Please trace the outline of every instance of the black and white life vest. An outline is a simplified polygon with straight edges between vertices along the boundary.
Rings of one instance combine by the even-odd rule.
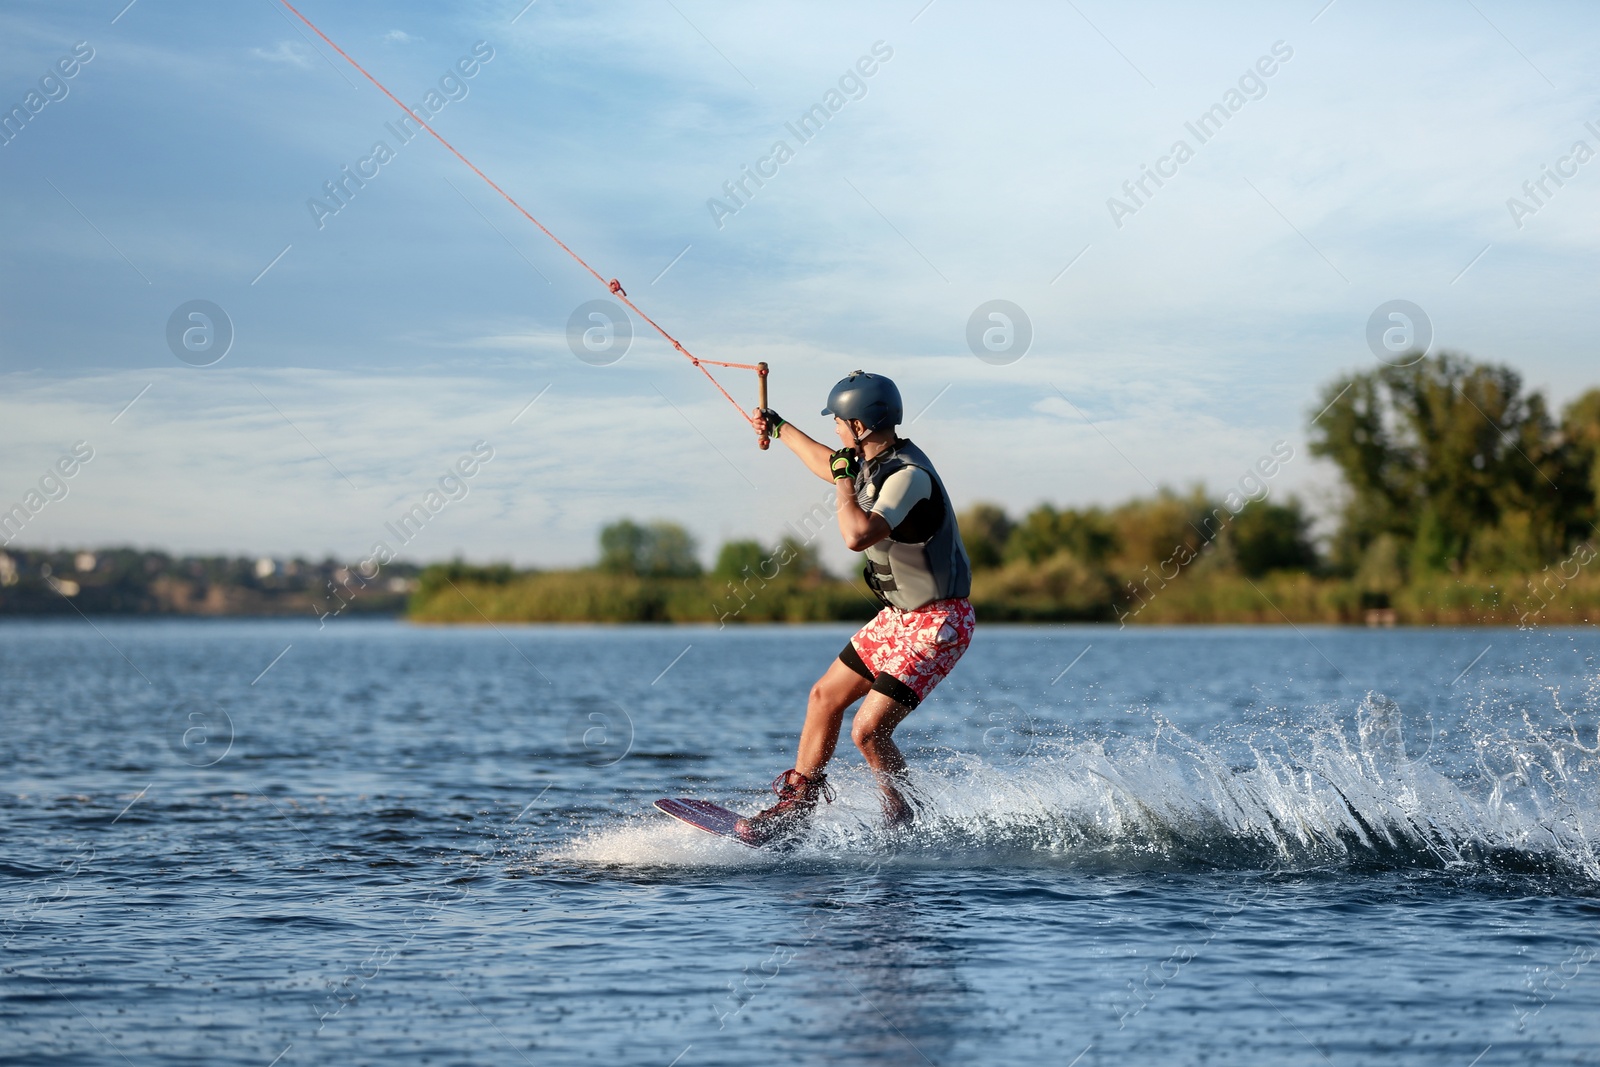
[[[915,504],[904,520],[891,530],[890,537],[867,548],[864,575],[867,585],[884,604],[902,610],[913,610],[940,599],[968,597],[971,587],[971,568],[947,492],[926,454],[910,441],[900,440],[864,466],[856,481],[857,501],[869,513],[886,478],[906,467],[916,467],[928,474],[933,486],[932,496]]]

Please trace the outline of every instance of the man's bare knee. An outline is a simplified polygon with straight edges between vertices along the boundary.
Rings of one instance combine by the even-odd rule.
[[[841,709],[852,701],[853,695],[847,687],[831,683],[826,677],[815,682],[810,692],[810,702],[812,707],[824,707],[832,709]]]
[[[878,717],[858,714],[852,723],[851,736],[856,746],[865,753],[876,748],[879,742],[887,736],[882,720]]]

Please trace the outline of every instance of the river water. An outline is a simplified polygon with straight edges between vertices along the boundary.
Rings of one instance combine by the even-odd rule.
[[[848,638],[849,627],[421,628],[388,621],[74,621],[0,624],[0,1062],[26,1064],[939,1064],[1506,1064],[1600,1059],[1599,634],[1588,630],[984,627],[952,677],[901,729],[923,817],[909,839],[886,839],[859,756],[846,744],[831,772],[839,794],[793,850],[760,852],[680,826],[649,807],[660,795],[700,796],[749,810],[791,758],[808,685]]]

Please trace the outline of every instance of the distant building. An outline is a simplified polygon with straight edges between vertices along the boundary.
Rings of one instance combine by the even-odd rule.
[[[41,573],[48,585],[55,591],[64,597],[69,598],[77,596],[80,591],[80,587],[78,583],[69,579],[59,579],[53,576],[50,565],[46,564],[41,567]]]
[[[260,557],[255,564],[254,571],[257,578],[265,579],[278,572],[279,566],[277,562],[269,557]]]
[[[97,563],[97,557],[93,552],[83,551],[76,554],[75,559],[75,567],[78,572],[83,573],[91,572],[95,570]]]

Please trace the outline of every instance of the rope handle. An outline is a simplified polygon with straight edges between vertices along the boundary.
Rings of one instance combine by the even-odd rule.
[[[768,407],[768,384],[769,370],[767,362],[761,362],[757,365],[758,381],[758,399],[759,409],[764,413]],[[769,448],[770,440],[768,431],[770,428],[763,422],[764,428],[759,436],[759,448],[764,451]]]

